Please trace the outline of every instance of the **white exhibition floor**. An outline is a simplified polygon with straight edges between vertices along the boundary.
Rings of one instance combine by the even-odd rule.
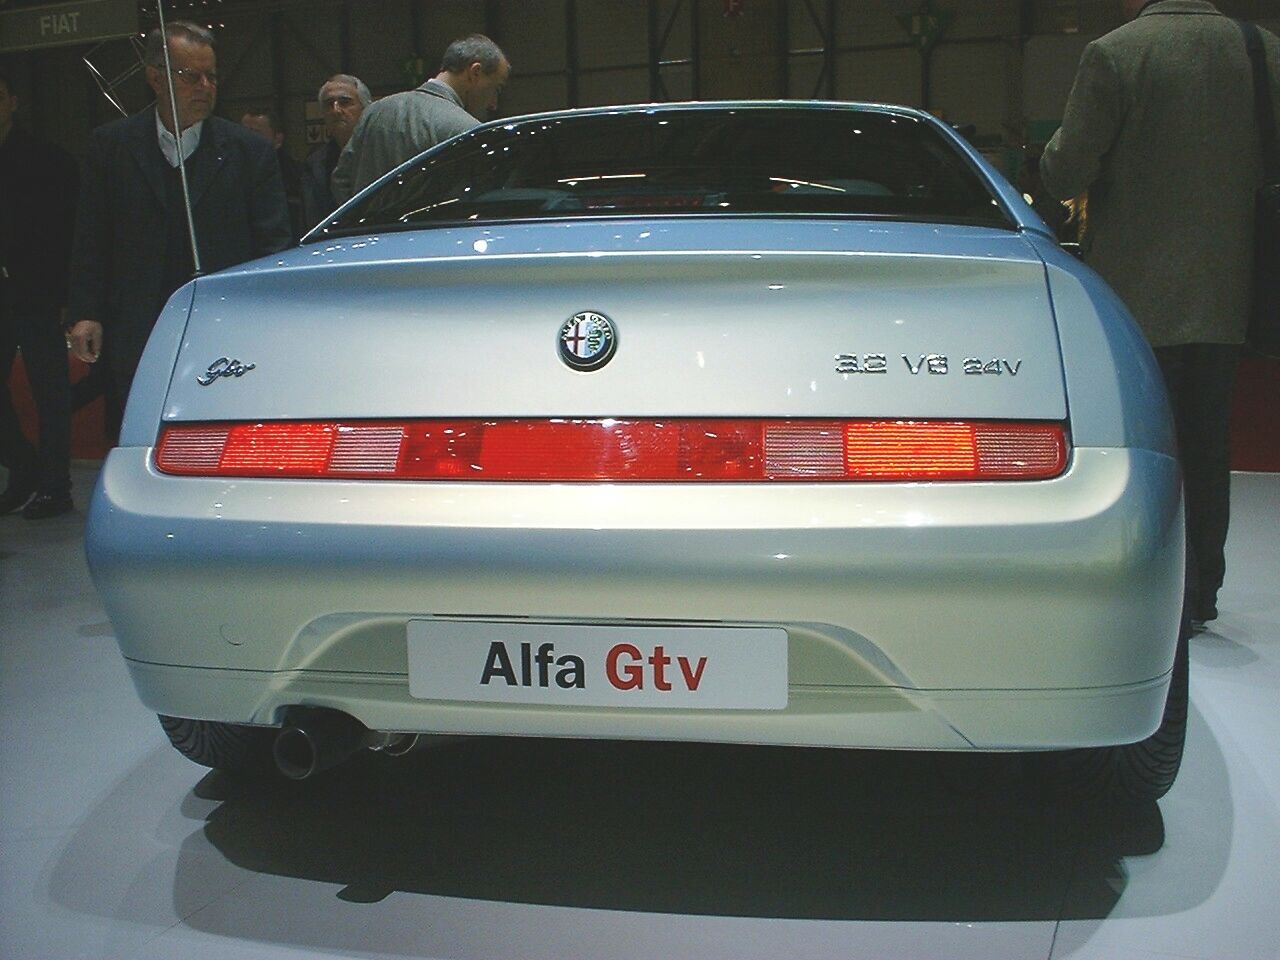
[[[308,783],[248,787],[188,763],[170,748],[155,718],[137,702],[84,564],[80,536],[93,470],[77,467],[75,514],[40,523],[0,516],[0,958],[11,960],[340,957],[525,958],[816,958],[981,958],[1279,958],[1280,947],[1280,474],[1238,474],[1221,619],[1192,641],[1191,729],[1181,778],[1164,801],[1123,815],[1103,815],[1039,802],[1010,759],[661,744],[495,740],[456,741],[397,761],[372,755]]]

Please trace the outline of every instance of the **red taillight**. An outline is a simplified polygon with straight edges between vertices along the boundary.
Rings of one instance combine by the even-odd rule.
[[[165,427],[156,452],[157,469],[175,475],[208,476],[519,481],[787,481],[1044,479],[1060,474],[1066,466],[1066,439],[1062,425],[1049,423],[860,420],[838,421],[548,419],[544,420],[427,420],[392,422],[276,422],[249,424],[176,424]]]
[[[323,424],[264,423],[250,426],[236,426],[231,429],[220,463],[219,473],[244,476],[280,475],[320,477],[327,473],[334,444],[335,425]]]

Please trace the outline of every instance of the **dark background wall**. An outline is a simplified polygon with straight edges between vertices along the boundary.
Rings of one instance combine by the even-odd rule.
[[[379,96],[407,88],[433,72],[448,41],[472,31],[488,32],[505,47],[516,69],[500,106],[503,116],[573,106],[657,100],[780,97],[881,101],[928,107],[955,123],[972,123],[983,151],[1012,176],[1023,144],[1045,141],[1057,125],[1081,52],[1088,41],[1121,24],[1120,0],[741,0],[737,15],[725,16],[726,0],[196,0],[195,5],[219,33],[219,113],[237,120],[247,106],[275,106],[283,118],[291,151],[301,158],[320,133],[314,101],[320,82],[336,71],[355,73]],[[21,99],[20,122],[79,155],[91,128],[118,115],[90,75],[86,59],[110,80],[136,66],[136,50],[127,40],[0,55],[0,68],[12,76]],[[1256,361],[1242,366],[1234,427],[1237,468],[1275,469],[1273,461],[1256,459],[1276,435],[1275,364]],[[97,457],[105,450],[99,402],[75,418],[76,456]],[[1255,20],[1280,33],[1280,0],[1219,0],[1222,12]],[[945,21],[945,29],[927,51],[912,32],[912,15],[931,14]],[[131,111],[147,105],[150,93],[136,74],[118,84],[117,95]],[[30,428],[34,413],[19,376],[14,382],[19,410]],[[154,0],[138,0],[143,22],[154,18]],[[0,0],[0,12],[31,5],[29,0]],[[193,0],[166,0],[166,8],[190,9]]]
[[[195,11],[219,33],[219,114],[237,120],[247,106],[274,106],[283,118],[290,152],[302,157],[321,134],[313,100],[321,81],[336,71],[355,73],[379,96],[406,88],[434,73],[447,42],[470,31],[487,32],[503,45],[516,69],[500,106],[502,116],[572,106],[659,100],[792,97],[895,102],[930,108],[952,122],[976,125],[976,140],[990,156],[1004,163],[1022,143],[1046,140],[1057,124],[1084,43],[1121,23],[1118,0],[461,0],[170,0],[165,11]],[[122,76],[137,58],[128,39],[97,44],[0,55],[22,98],[21,122],[78,154],[91,128],[118,115],[89,73],[86,58],[109,80]],[[1220,0],[1220,9],[1280,31],[1280,0]],[[118,84],[119,99],[132,111],[147,105],[149,93],[137,73]],[[927,49],[911,31],[913,14],[936,16],[946,27]],[[154,20],[154,0],[139,0],[143,23]],[[32,5],[26,0],[0,0],[0,10]]]

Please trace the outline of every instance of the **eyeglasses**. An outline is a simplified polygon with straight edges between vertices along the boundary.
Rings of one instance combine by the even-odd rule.
[[[208,82],[210,86],[216,86],[219,81],[218,73],[212,71],[208,72],[187,68],[174,68],[173,75],[186,87],[197,87],[203,80]]]

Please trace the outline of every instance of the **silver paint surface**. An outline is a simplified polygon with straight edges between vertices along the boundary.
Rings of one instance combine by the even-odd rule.
[[[142,699],[156,711],[235,722],[274,723],[291,703],[334,706],[379,729],[951,749],[1011,749],[1130,742],[1158,723],[1176,638],[1182,579],[1181,485],[1159,372],[1126,310],[1093,272],[1057,248],[1015,191],[959,140],[1019,230],[837,218],[656,217],[435,228],[314,242],[184,286],[159,318],[131,395],[121,442],[101,471],[85,540],[92,571]],[[162,421],[435,417],[665,416],[967,418],[1065,421],[1072,446],[1066,474],[1040,482],[702,485],[291,481],[174,478],[155,472],[151,449]],[[590,625],[669,623],[784,628],[789,638],[790,701],[785,711],[616,710],[417,702],[407,693],[406,623],[440,617]],[[562,364],[553,345],[564,319],[588,307],[616,320],[624,342],[608,365],[586,376]],[[256,364],[252,374],[201,387],[196,379],[222,356]],[[838,373],[838,355],[884,354],[884,374]],[[998,375],[965,375],[965,359],[991,360]],[[947,357],[946,372],[930,372],[929,357]]]

